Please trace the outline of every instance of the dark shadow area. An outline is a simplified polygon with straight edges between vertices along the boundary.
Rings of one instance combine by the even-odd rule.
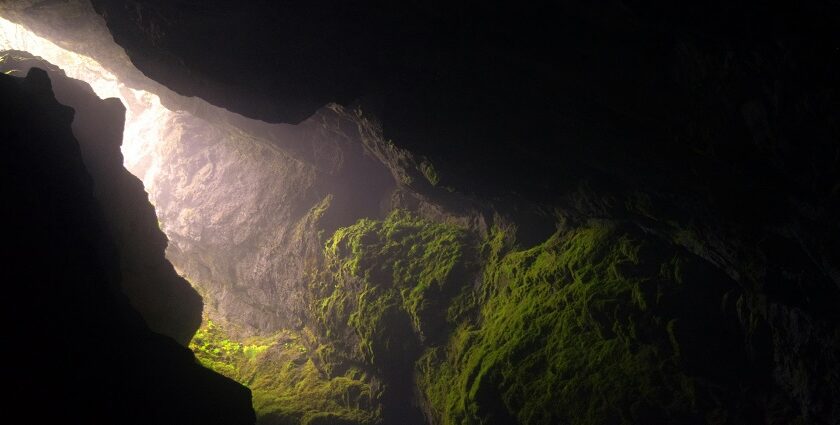
[[[249,390],[197,364],[191,352],[171,339],[152,333],[121,292],[119,259],[104,216],[70,127],[75,111],[56,102],[45,70],[32,69],[25,79],[0,76],[1,153],[4,232],[2,257],[5,271],[3,322],[10,324],[4,337],[9,345],[5,369],[8,391],[3,401],[7,422],[12,423],[231,424],[253,424]]]

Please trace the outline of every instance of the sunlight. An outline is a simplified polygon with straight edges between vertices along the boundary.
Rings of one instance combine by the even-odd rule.
[[[89,84],[98,97],[105,99],[112,97],[120,99],[126,109],[126,119],[121,149],[124,159],[125,168],[142,180],[147,192],[152,193],[155,179],[160,170],[160,159],[156,151],[159,143],[162,139],[164,130],[162,126],[174,113],[161,105],[160,99],[157,95],[125,86],[109,71],[99,63],[91,58],[68,51],[16,24],[0,17],[0,50],[16,50],[29,52],[62,69],[68,77],[83,81]]]

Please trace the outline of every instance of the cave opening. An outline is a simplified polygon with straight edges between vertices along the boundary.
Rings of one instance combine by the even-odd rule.
[[[840,314],[840,201],[840,104],[837,14],[819,5],[735,7],[719,2],[694,13],[627,2],[564,4],[559,9],[426,2],[348,3],[336,8],[317,3],[143,0],[0,0],[0,73],[0,171],[5,204],[4,267],[4,338],[10,342],[11,411],[31,418],[17,423],[222,424],[399,424],[840,423]]]
[[[123,166],[143,182],[145,189],[151,194],[155,193],[156,174],[160,163],[159,141],[164,138],[165,129],[163,124],[171,121],[174,113],[162,105],[159,97],[147,91],[129,87],[119,81],[115,75],[94,59],[65,49],[17,24],[0,17],[0,51],[14,50],[26,52],[41,58],[59,68],[70,78],[83,81],[91,87],[99,98],[118,98],[126,108],[125,125],[121,149],[124,159]],[[25,70],[8,69],[4,72],[11,75],[25,75]],[[154,197],[149,198],[154,204]]]
[[[23,77],[31,67],[55,66],[49,70],[63,73],[68,78],[86,83],[99,99],[116,98],[125,107],[125,113],[120,148],[123,161],[121,165],[141,182],[152,206],[170,205],[172,197],[167,197],[158,178],[162,164],[167,162],[167,154],[177,154],[176,150],[164,148],[167,137],[177,143],[191,135],[179,132],[168,126],[181,117],[195,118],[185,111],[172,111],[162,105],[160,97],[148,91],[127,86],[110,71],[95,59],[63,48],[20,25],[0,17],[0,68],[7,75]],[[86,133],[99,130],[89,128],[91,123],[81,123],[78,114],[85,114],[85,110],[78,110],[74,123],[74,133],[79,140],[86,137]],[[64,93],[59,87],[56,91],[57,98],[72,106],[77,101],[72,93]],[[166,212],[155,207],[159,228],[166,234],[167,227],[160,217]],[[211,330],[215,329],[205,311],[201,333],[208,325]],[[206,298],[206,292],[196,285],[193,279],[186,280]],[[138,301],[129,293],[132,302]],[[84,159],[94,161],[93,157]],[[184,278],[183,272],[177,271]],[[90,168],[94,164],[86,164]]]
[[[321,343],[306,324],[302,313],[308,301],[294,288],[308,284],[303,275],[308,258],[303,251],[322,246],[323,240],[305,235],[316,220],[329,229],[349,222],[340,216],[370,214],[369,194],[376,196],[391,188],[390,173],[369,166],[370,155],[360,156],[350,170],[357,181],[354,188],[343,173],[354,160],[346,157],[341,164],[323,153],[335,148],[334,138],[358,137],[356,122],[338,107],[329,108],[298,126],[265,124],[168,92],[166,102],[158,94],[124,83],[105,62],[69,50],[18,24],[0,17],[0,70],[9,75],[23,77],[31,67],[47,68],[57,99],[77,109],[73,128],[89,170],[97,160],[89,138],[96,139],[100,123],[76,92],[64,88],[63,78],[85,82],[99,99],[116,98],[126,108],[121,142],[122,166],[140,181],[157,216],[157,224],[167,237],[166,258],[200,295],[204,305],[200,320],[185,337],[182,330],[170,331],[168,322],[155,327],[154,321],[191,321],[178,311],[156,320],[157,309],[179,310],[177,304],[181,299],[170,293],[151,294],[142,289],[123,288],[133,305],[141,311],[152,329],[187,344],[203,365],[252,389],[254,408],[262,424],[290,417],[302,420],[327,413],[368,423],[378,415],[376,381],[356,366],[336,371],[325,370]],[[327,159],[323,162],[295,146],[309,142]],[[272,193],[264,188],[281,187],[288,183],[303,182],[302,186]],[[108,186],[95,171],[91,170],[95,186]],[[328,211],[333,204],[341,207],[342,215]],[[147,268],[147,264],[128,264],[128,269]],[[205,119],[188,111],[189,107],[202,111]],[[121,203],[115,209],[132,208],[136,205]]]

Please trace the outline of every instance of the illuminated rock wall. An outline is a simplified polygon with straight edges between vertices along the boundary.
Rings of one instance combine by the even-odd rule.
[[[155,219],[138,181],[130,175],[110,174],[111,183],[95,182],[108,169],[121,171],[118,144],[124,109],[115,101],[98,99],[89,90],[52,72],[55,88],[68,83],[63,95],[72,95],[76,110],[60,104],[54,97],[49,76],[43,70],[31,69],[23,79],[0,74],[0,136],[3,153],[0,157],[0,170],[5,228],[3,233],[4,307],[0,316],[6,341],[15,348],[6,352],[4,421],[9,423],[218,424],[251,424],[255,421],[248,389],[198,365],[191,352],[171,339],[150,330],[122,292],[127,280],[146,280],[159,302],[161,294],[178,297],[153,279],[168,276],[156,265],[165,263],[161,236],[141,230]],[[85,135],[87,146],[79,145],[76,131],[87,113],[95,113],[97,122]],[[126,274],[125,254],[144,258],[146,269]],[[167,326],[184,325],[183,317],[169,315]],[[181,338],[192,329],[165,328]],[[183,305],[177,313],[199,314],[192,306]],[[123,226],[136,228],[137,233],[125,232]],[[113,220],[121,215],[126,221]],[[145,309],[141,316],[150,317]]]
[[[15,75],[24,75],[32,66],[48,70],[58,101],[75,109],[72,127],[75,136],[78,140],[86,167],[94,181],[94,194],[104,211],[111,235],[116,242],[121,268],[121,288],[152,330],[170,336],[183,345],[188,343],[201,321],[202,301],[189,283],[179,276],[164,256],[168,240],[158,226],[158,219],[140,180],[123,168],[123,157],[120,150],[126,116],[132,116],[117,99],[100,100],[85,82],[67,78],[64,72],[53,65],[23,52],[7,51],[0,62],[0,70]]]
[[[306,214],[329,198],[332,210],[328,218],[331,228],[350,223],[363,216],[379,214],[380,204],[395,186],[387,169],[364,150],[353,116],[327,109],[299,126],[271,125],[249,120],[210,106],[198,108],[210,118],[202,119],[185,110],[173,111],[163,105],[157,95],[129,86],[96,60],[68,51],[4,19],[0,47],[25,49],[59,65],[71,77],[88,82],[100,97],[117,97],[127,109],[121,149],[125,167],[141,180],[158,215],[159,225],[169,238],[168,259],[206,297],[211,315],[237,322],[244,334],[269,333],[302,323],[305,306],[303,287],[307,284],[304,265],[317,261],[317,228],[304,228]],[[153,303],[146,294],[128,284],[126,292],[140,303]],[[178,311],[178,300],[165,296],[159,310]],[[162,90],[174,103],[198,105],[200,101],[182,101],[176,94]],[[194,329],[197,324],[194,313],[184,326]],[[179,340],[186,341],[190,331],[178,333]],[[10,62],[7,69],[17,66]]]
[[[100,17],[84,2],[3,4],[10,17],[108,64],[120,81],[158,96],[168,111],[158,143],[141,148],[138,163],[170,241],[169,258],[206,296],[210,318],[191,345],[203,363],[251,386],[263,423],[658,423],[837,423],[840,412],[838,284],[837,91],[840,62],[833,46],[836,12],[798,4],[789,11],[761,7],[652,10],[639,4],[565,5],[565,13],[411,2],[415,14],[401,15],[402,9],[359,9],[359,16],[315,2],[267,13],[264,3],[138,1],[95,0]],[[298,127],[253,121],[198,99],[183,97],[140,75],[107,36],[104,21],[140,69],[170,86],[240,112],[272,121],[302,121]],[[370,87],[359,107],[323,106],[326,98],[347,103]],[[540,22],[513,34],[509,21]]]

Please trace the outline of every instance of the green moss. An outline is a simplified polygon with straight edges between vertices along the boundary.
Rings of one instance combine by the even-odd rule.
[[[310,209],[305,218],[305,220],[312,223],[316,223],[323,218],[324,215],[330,207],[333,201],[334,196],[331,194],[327,194],[321,201]]]
[[[337,422],[351,424],[374,424],[380,422],[379,394],[373,388],[367,375],[354,367],[334,376],[315,365],[328,363],[330,356],[323,353],[310,354],[306,343],[307,335],[285,330],[265,338],[252,338],[242,342],[232,340],[222,326],[207,319],[189,345],[203,365],[235,380],[250,388],[252,392],[253,404],[260,424],[315,424],[327,418]]]
[[[453,297],[447,308],[447,321],[453,324],[457,324],[469,319],[477,311],[480,306],[489,296],[484,290],[490,287],[486,285],[477,289],[472,285],[463,285],[459,293]],[[496,264],[504,254],[512,249],[515,243],[514,236],[517,229],[513,226],[504,226],[494,225],[489,231],[487,237],[480,243],[479,251],[484,264]]]
[[[316,423],[326,417],[340,419],[343,423],[362,424],[371,424],[379,422],[380,411],[378,405],[379,394],[374,391],[366,374],[353,367],[338,376],[328,377],[316,367],[315,362],[305,354],[307,350],[295,343],[291,343],[288,347],[271,352],[260,362],[247,371],[250,378],[246,384],[252,389],[254,409],[259,415],[285,419],[277,422],[307,424]]]
[[[436,170],[431,162],[427,161],[422,161],[419,167],[421,172],[424,176],[429,182],[433,186],[437,186],[440,180],[439,176]]]
[[[232,379],[240,380],[240,369],[244,363],[255,358],[269,348],[270,342],[259,342],[248,344],[229,340],[227,335],[220,327],[210,320],[206,320],[194,336],[189,345],[198,359],[204,366],[214,370]]]
[[[445,318],[446,302],[461,286],[457,276],[462,261],[466,235],[463,230],[453,225],[433,223],[398,209],[382,221],[364,219],[351,226],[337,230],[325,246],[326,271],[319,285],[320,295],[315,303],[316,313],[329,336],[336,336],[349,326],[355,332],[358,343],[354,349],[358,357],[373,364],[377,355],[389,351],[405,337],[405,329],[400,329],[400,323],[408,323],[412,331],[422,340],[431,336]]]
[[[678,264],[671,253],[664,254],[648,248],[641,237],[610,224],[594,222],[587,226],[567,233],[558,233],[540,246],[499,257],[505,242],[502,229],[491,232],[486,245],[487,263],[480,319],[471,324],[468,320],[456,329],[445,346],[428,350],[417,364],[420,390],[441,424],[504,423],[539,424],[568,423],[582,424],[639,423],[652,420],[672,424],[695,409],[694,383],[678,368],[679,351],[674,330],[679,323],[649,311],[669,289],[680,286]]]

